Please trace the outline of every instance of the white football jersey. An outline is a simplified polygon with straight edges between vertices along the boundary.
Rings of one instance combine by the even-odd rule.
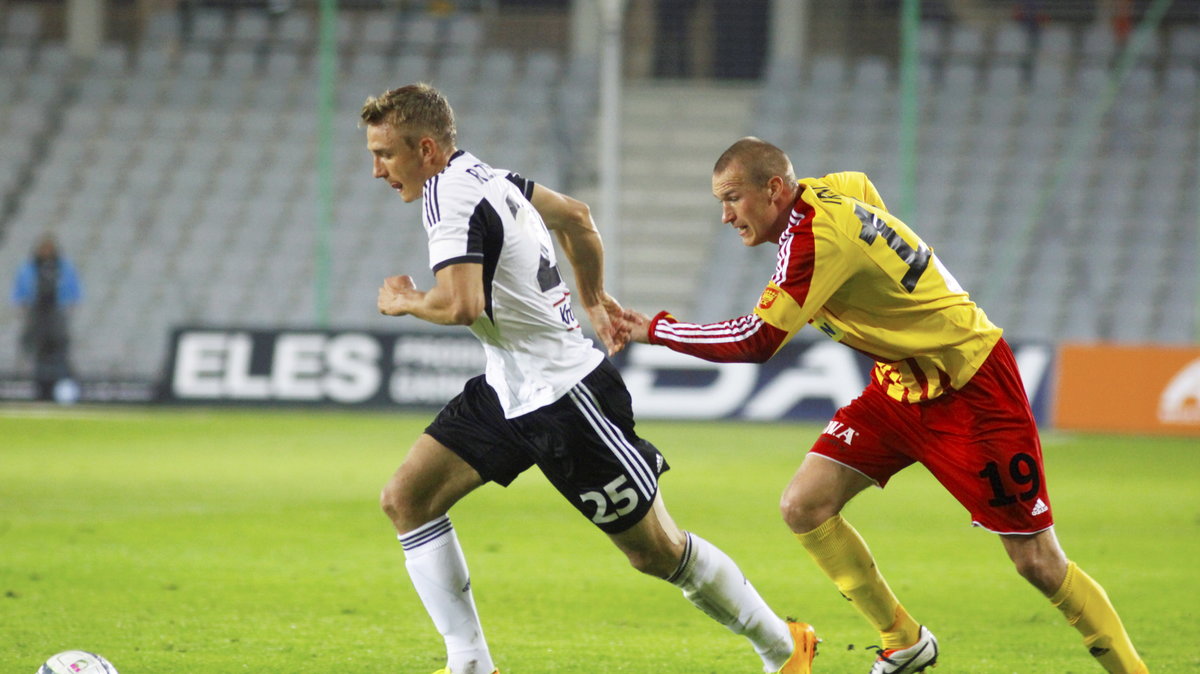
[[[466,262],[483,264],[485,311],[469,328],[483,344],[486,357],[486,380],[496,392],[507,418],[520,416],[556,401],[594,369],[605,357],[583,333],[571,307],[569,290],[559,274],[552,237],[530,200],[534,184],[513,173],[493,168],[461,150],[453,155],[446,169],[426,182],[423,189],[424,225],[429,239],[430,267],[435,272],[448,265]]]

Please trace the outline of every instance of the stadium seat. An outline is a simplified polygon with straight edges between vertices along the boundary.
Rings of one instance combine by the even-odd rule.
[[[1005,21],[995,31],[993,48],[992,53],[997,57],[996,62],[1000,64],[1011,64],[1021,62],[1031,55],[1031,30],[1027,25],[1014,21]]]
[[[1052,63],[1063,65],[1073,58],[1075,47],[1075,33],[1071,26],[1062,24],[1052,23],[1039,28],[1037,40],[1037,62],[1042,63]]]
[[[948,52],[948,60],[953,63],[959,63],[976,64],[983,56],[987,47],[987,32],[976,25],[964,22],[957,22],[950,25],[950,40]]]
[[[1081,57],[1086,62],[1091,64],[1108,65],[1117,53],[1118,47],[1112,26],[1106,23],[1096,23],[1083,30],[1081,45]]]
[[[397,22],[389,15],[376,15],[362,21],[358,34],[349,38],[358,43],[365,49],[373,51],[385,52],[400,42],[400,36],[397,32]]]
[[[315,27],[312,18],[304,11],[292,11],[283,15],[279,21],[277,33],[273,36],[278,43],[287,44],[293,49],[301,49],[311,44]]]
[[[6,9],[7,18],[3,26],[3,42],[7,43],[28,45],[39,42],[42,36],[43,22],[42,9],[39,5],[31,3],[10,3]]]
[[[1167,58],[1171,66],[1195,67],[1200,60],[1200,27],[1189,24],[1182,24],[1172,28],[1168,34],[1167,43]]]
[[[233,33],[232,38],[235,43],[244,43],[252,47],[258,46],[270,38],[270,22],[267,14],[262,9],[239,8],[233,12]]]
[[[453,15],[447,20],[446,43],[451,49],[470,53],[474,53],[483,43],[484,28],[479,17],[461,13]]]
[[[925,21],[920,24],[918,39],[918,52],[922,62],[940,62],[944,56],[944,23],[940,21]]]
[[[180,37],[180,18],[174,10],[161,9],[152,13],[145,21],[142,38],[144,44],[165,45],[173,44]]]
[[[222,41],[229,33],[228,13],[223,9],[212,7],[202,7],[192,10],[191,26],[192,30],[190,38],[195,41],[206,44],[213,44]]]

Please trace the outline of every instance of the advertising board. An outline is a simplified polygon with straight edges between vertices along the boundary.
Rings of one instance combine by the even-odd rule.
[[[1126,346],[1099,344],[1064,344],[1060,348],[1054,407],[1055,426],[1063,429],[1200,435],[1200,347]]]
[[[182,328],[173,333],[170,359],[162,388],[166,400],[177,403],[224,403],[365,405],[437,408],[459,392],[465,380],[483,372],[484,355],[477,341],[467,333],[380,332],[344,330],[247,330],[232,328]],[[636,411],[642,418],[824,421],[861,392],[868,380],[872,361],[830,340],[790,343],[765,364],[721,364],[690,358],[661,347],[634,344],[615,358],[631,391]],[[1048,376],[1054,355],[1051,346],[1033,344],[1014,348],[1035,412],[1041,418],[1045,416]]]

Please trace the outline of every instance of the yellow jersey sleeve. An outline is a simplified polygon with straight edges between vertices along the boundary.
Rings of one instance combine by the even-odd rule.
[[[873,377],[896,400],[915,402],[936,397],[947,389],[965,386],[999,339],[1001,332],[973,302],[929,247],[914,231],[888,211],[880,195],[864,173],[846,172],[799,181],[803,189],[793,210],[791,223],[781,239],[775,274],[764,291],[754,312],[764,321],[788,333],[789,338],[809,322],[831,338],[872,357],[878,363]]]

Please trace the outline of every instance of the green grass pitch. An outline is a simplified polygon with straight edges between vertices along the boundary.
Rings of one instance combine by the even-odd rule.
[[[0,673],[31,673],[53,652],[76,648],[102,652],[125,674],[270,672],[299,673],[387,672],[428,674],[442,665],[442,645],[406,577],[401,549],[377,505],[377,492],[430,416],[296,411],[88,410],[34,414],[36,409],[0,410]],[[758,672],[759,664],[748,645],[687,604],[675,588],[634,572],[607,539],[559,498],[535,469],[506,489],[486,485],[451,512],[471,568],[477,601],[497,663],[505,674],[634,672],[650,674]],[[1049,484],[1061,540],[1069,555],[1105,586],[1154,673],[1199,671],[1200,445],[1195,439],[1048,434],[1045,438]],[[869,490],[847,508],[903,603],[939,636],[943,651],[938,672],[1048,674],[1100,672],[1056,611],[1014,572],[995,536],[969,527],[967,515],[919,466],[903,471],[886,490]],[[707,538],[732,555],[776,611],[812,622],[822,639],[815,672],[866,672],[877,637],[812,564],[777,516],[778,496],[819,429],[810,425],[642,422],[638,429],[662,449],[674,468],[662,480],[666,502],[679,524]]]

